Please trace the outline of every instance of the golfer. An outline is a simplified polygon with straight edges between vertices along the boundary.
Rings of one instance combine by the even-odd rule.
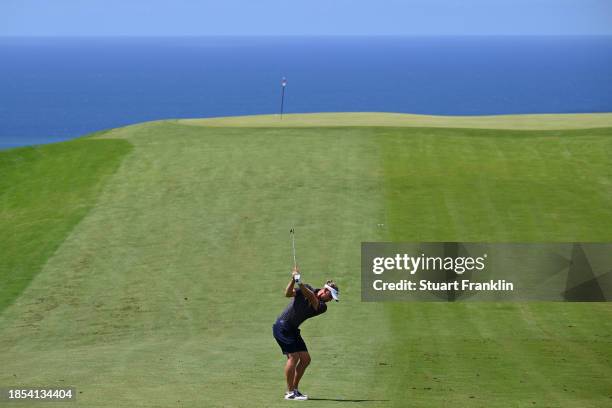
[[[339,301],[339,289],[333,281],[328,280],[323,288],[315,289],[311,286],[301,282],[299,271],[296,265],[292,272],[292,278],[285,290],[285,296],[293,298],[273,325],[273,335],[287,359],[285,367],[285,373],[287,385],[287,391],[284,398],[288,400],[305,400],[309,398],[303,394],[298,390],[298,384],[311,360],[307,347],[300,334],[299,325],[307,319],[324,313],[327,309],[326,303],[332,299]]]

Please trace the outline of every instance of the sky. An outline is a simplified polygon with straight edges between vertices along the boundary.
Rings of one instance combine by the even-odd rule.
[[[283,0],[51,0],[0,0],[0,36],[184,36],[207,35],[612,35],[612,0]]]

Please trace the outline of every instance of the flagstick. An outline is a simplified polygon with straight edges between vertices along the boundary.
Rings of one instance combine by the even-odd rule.
[[[284,102],[285,88],[287,84],[287,81],[285,77],[283,77],[281,81],[281,85],[282,89],[281,98],[280,117],[281,121],[282,120],[284,107]]]

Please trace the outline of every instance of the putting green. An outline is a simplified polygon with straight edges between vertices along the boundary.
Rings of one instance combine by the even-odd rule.
[[[178,123],[198,126],[247,127],[304,127],[323,126],[327,127],[350,126],[420,127],[467,128],[503,129],[540,130],[569,129],[580,129],[604,127],[612,127],[612,113],[566,114],[495,115],[483,116],[441,116],[375,112],[340,112],[338,113],[286,114],[282,119],[277,115],[261,115],[226,117],[199,119],[179,119]]]
[[[394,123],[348,127],[322,116],[315,125],[280,127],[236,126],[178,121],[153,122],[116,129],[83,141],[122,144],[121,151],[111,156],[122,163],[105,172],[93,172],[88,183],[74,184],[71,177],[62,178],[69,192],[92,191],[93,203],[78,223],[67,223],[69,232],[53,236],[55,250],[41,264],[23,266],[32,280],[0,315],[0,385],[76,386],[78,402],[64,406],[111,407],[283,407],[283,358],[271,335],[271,324],[287,302],[283,295],[292,258],[288,229],[295,225],[297,253],[305,281],[316,284],[331,276],[341,284],[342,302],[331,305],[327,314],[306,322],[301,329],[314,359],[300,387],[316,399],[309,405],[338,406],[338,401],[360,401],[359,406],[402,407],[464,406],[469,407],[601,407],[612,403],[612,305],[605,303],[429,303],[385,304],[360,302],[360,242],[370,240],[611,241],[612,235],[612,125],[600,129],[531,131],[418,127],[401,127]],[[48,198],[49,191],[35,190],[36,197],[0,207],[3,223],[14,221],[12,238],[0,244],[0,252],[22,260],[29,247],[16,241],[23,227],[15,215]],[[15,168],[14,160],[0,161],[0,171]],[[0,204],[15,196],[8,190],[0,191]],[[48,217],[30,210],[32,223]],[[93,159],[94,151],[80,153],[83,162]],[[75,148],[72,142],[56,146],[69,152]],[[566,118],[568,129],[585,125]],[[62,200],[53,202],[54,208],[62,209]],[[16,149],[2,154],[12,158]],[[9,254],[6,242],[14,244]]]

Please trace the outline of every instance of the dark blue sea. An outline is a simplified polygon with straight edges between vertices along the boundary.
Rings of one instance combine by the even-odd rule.
[[[0,148],[64,140],[98,130],[156,119],[276,113],[279,109],[281,76],[288,77],[285,112],[379,111],[453,115],[536,113],[612,112],[612,37],[283,37],[91,38],[0,38]]]

